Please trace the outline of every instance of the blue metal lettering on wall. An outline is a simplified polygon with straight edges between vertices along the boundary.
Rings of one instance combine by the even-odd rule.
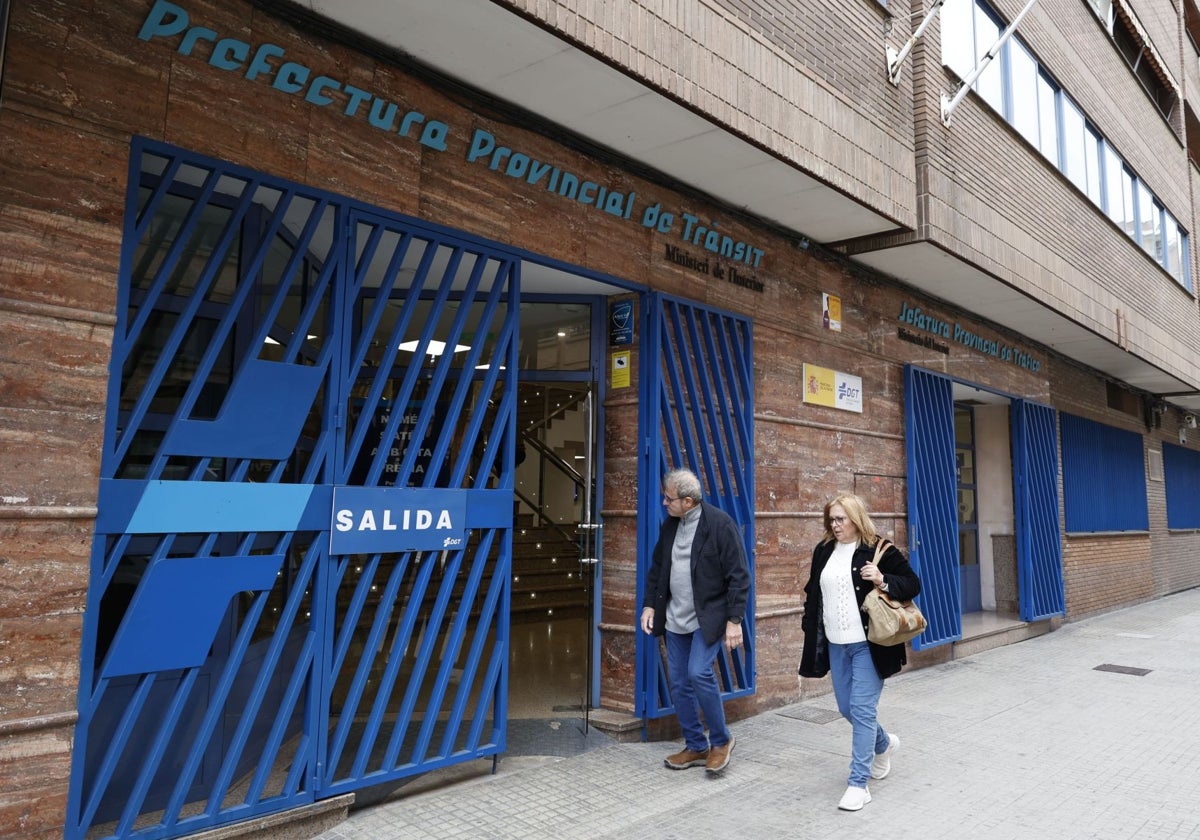
[[[290,95],[302,96],[310,105],[339,108],[347,118],[365,119],[371,127],[411,139],[430,150],[447,152],[452,135],[449,125],[412,109],[402,114],[398,105],[359,87],[313,71],[308,65],[286,59],[286,49],[268,42],[255,46],[235,38],[221,37],[217,31],[193,24],[186,8],[166,0],[156,0],[137,34],[142,41],[179,37],[176,52],[187,57],[207,51],[210,66],[239,74],[249,81],[270,80],[271,88]],[[493,133],[477,128],[463,154],[467,162],[485,164],[488,169],[615,217],[664,234],[675,233],[680,241],[750,268],[760,268],[764,249],[719,231],[719,223],[685,211],[664,209],[660,202],[638,204],[636,192],[613,189],[499,143]],[[759,291],[753,279],[738,284]],[[729,281],[742,276],[733,271]]]
[[[896,319],[927,334],[923,337],[901,327],[897,335],[901,339],[933,349],[945,354],[949,354],[949,345],[935,340],[939,338],[953,341],[973,350],[1036,373],[1041,369],[1041,361],[1025,352],[994,339],[987,339],[956,322],[949,322],[923,312],[920,307],[912,307],[905,300]]]
[[[334,555],[395,552],[414,550],[437,550],[461,547],[465,542],[467,490],[344,486],[335,488],[333,494],[333,514],[330,532],[330,553]]]

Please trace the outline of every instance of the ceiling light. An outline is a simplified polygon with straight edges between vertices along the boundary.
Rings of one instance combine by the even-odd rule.
[[[426,351],[429,356],[441,356],[446,350],[447,345],[443,342],[438,340],[430,340]],[[416,339],[399,344],[398,349],[410,352],[415,352],[419,343]],[[469,350],[470,345],[460,345],[456,344],[453,352],[457,353]]]

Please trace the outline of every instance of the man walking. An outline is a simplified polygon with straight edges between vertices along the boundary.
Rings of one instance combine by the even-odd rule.
[[[742,645],[742,623],[748,598],[750,579],[741,533],[731,516],[703,500],[699,479],[691,471],[679,469],[667,473],[662,482],[663,501],[668,513],[652,555],[640,620],[642,631],[665,638],[668,674],[676,715],[685,739],[685,749],[664,759],[667,766],[677,770],[704,764],[708,773],[718,773],[728,765],[735,741],[726,724],[722,700],[713,666],[723,644],[727,651]],[[700,714],[709,727],[706,737]]]

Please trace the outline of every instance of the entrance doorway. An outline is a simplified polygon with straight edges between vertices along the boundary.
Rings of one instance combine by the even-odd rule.
[[[919,599],[930,626],[913,644],[917,650],[985,632],[999,621],[1035,621],[1063,611],[1057,489],[1057,434],[1054,409],[910,365],[905,368],[906,430],[910,559],[923,581]]]
[[[600,368],[604,296],[619,289],[501,245],[145,140],[134,139],[97,517],[82,645],[79,705],[66,836],[175,837],[353,791],[390,785],[438,768],[508,753],[514,631],[529,617],[514,609],[514,526],[520,517],[569,533],[596,520],[603,385]],[[585,710],[590,703],[596,562],[589,562],[563,607],[584,629],[567,668],[536,659]],[[601,555],[595,539],[558,561],[569,567]],[[582,434],[567,427],[582,396],[592,415]],[[533,469],[536,494],[521,502],[515,477]],[[522,415],[518,399],[540,399],[540,414]],[[583,477],[564,489],[559,461]],[[529,591],[545,604],[556,586],[548,582]],[[558,630],[542,615],[540,631]]]

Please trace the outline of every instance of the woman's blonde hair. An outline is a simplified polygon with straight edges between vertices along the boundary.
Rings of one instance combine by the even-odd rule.
[[[830,511],[833,506],[840,505],[849,519],[855,526],[859,533],[860,543],[869,546],[874,546],[878,535],[876,528],[867,510],[866,503],[856,495],[848,493],[843,493],[830,500],[824,507],[824,520],[825,534],[823,542],[827,542],[835,539],[833,532]]]

